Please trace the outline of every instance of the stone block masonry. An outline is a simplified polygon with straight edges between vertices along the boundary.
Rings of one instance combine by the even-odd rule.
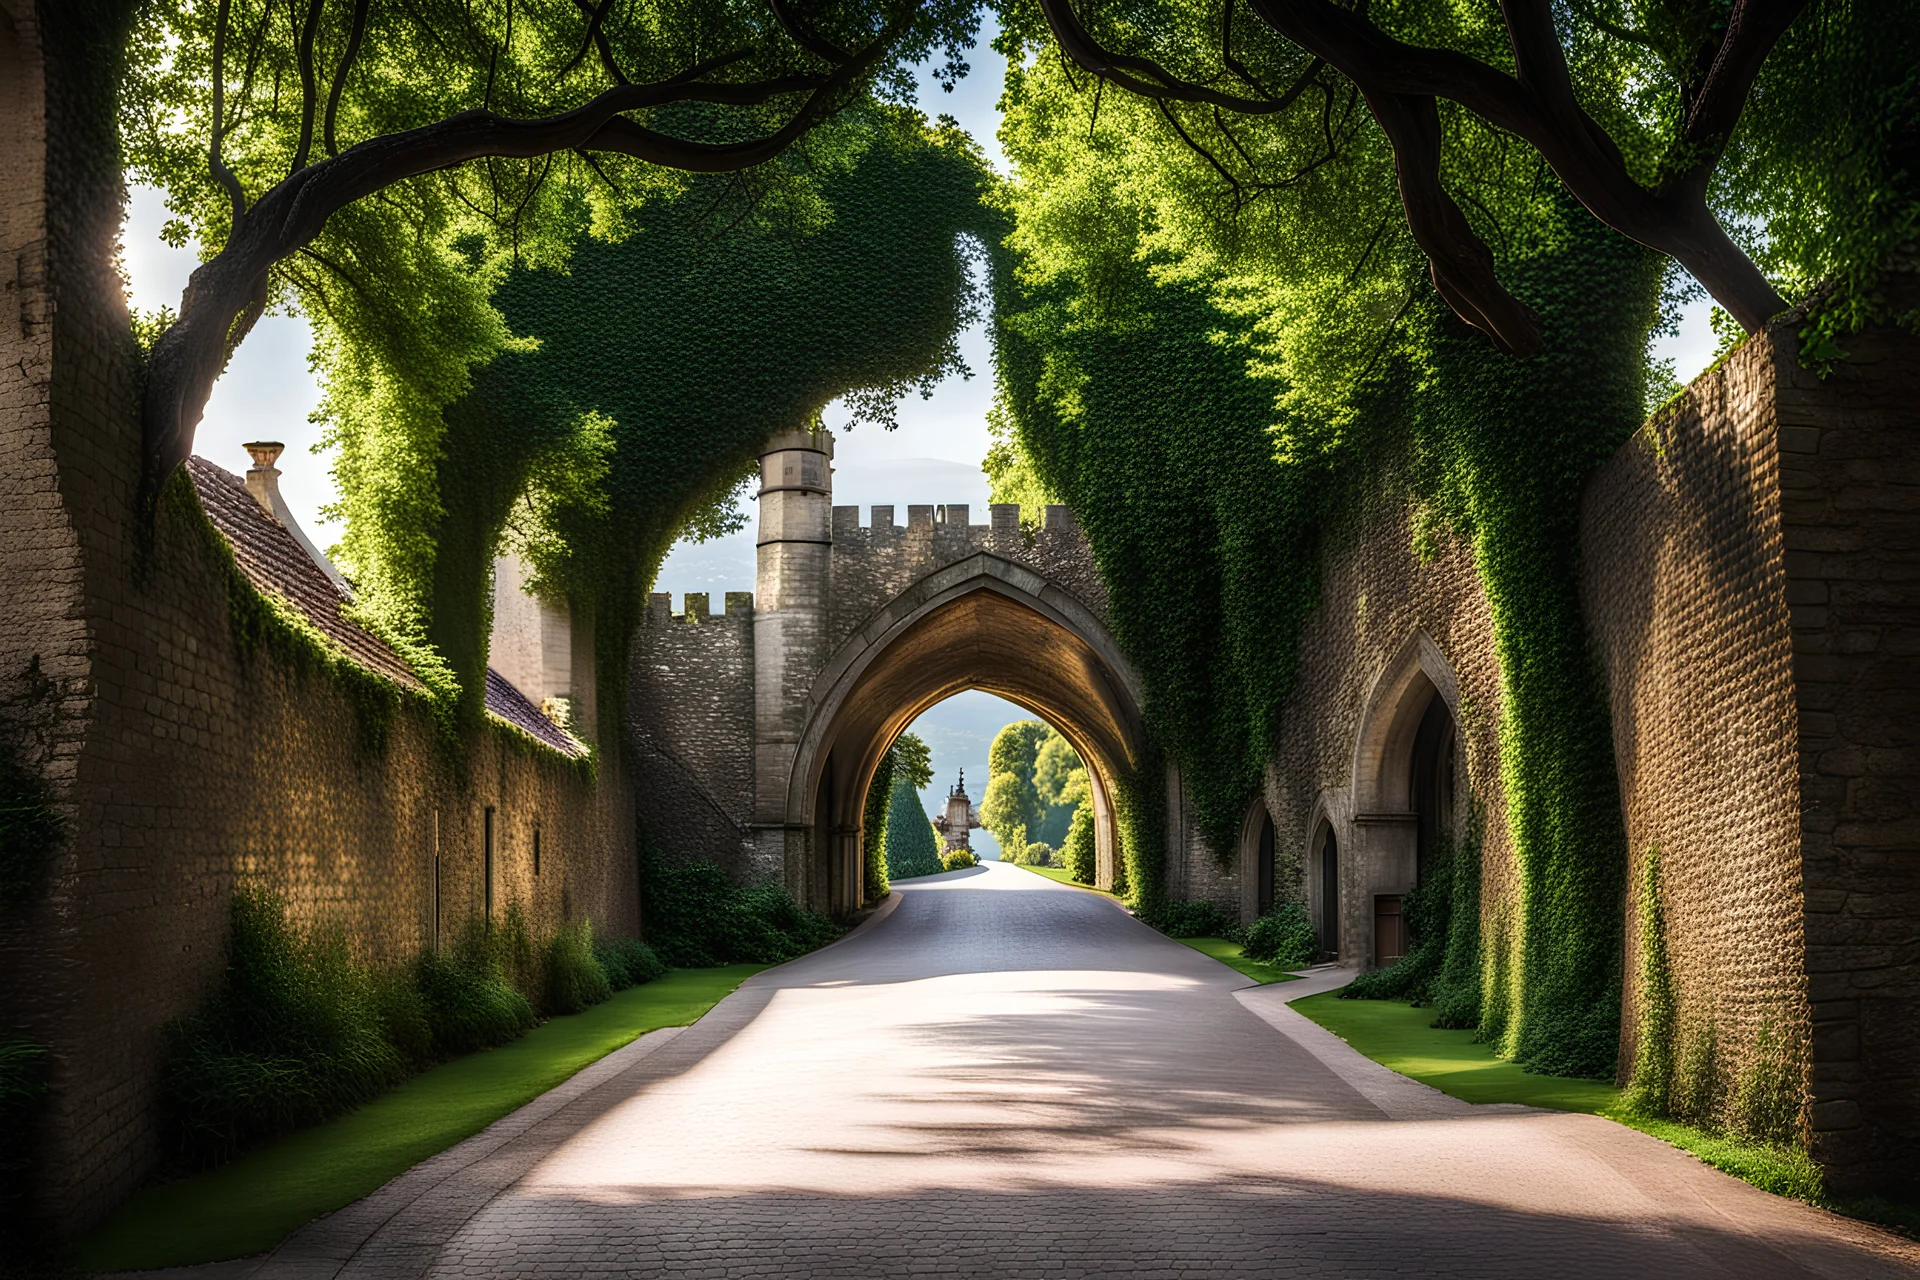
[[[1834,1190],[1845,1194],[1912,1178],[1920,1128],[1920,736],[1920,338],[1879,329],[1847,340],[1848,356],[1824,378],[1801,366],[1792,321],[1748,341],[1631,441],[1590,486],[1583,511],[1589,617],[1611,683],[1616,747],[1632,858],[1660,849],[1668,936],[1682,1039],[1715,1028],[1729,1088],[1773,1058],[1807,1075],[1807,1128]],[[1632,1071],[1632,998],[1621,1069]],[[1895,274],[1895,290],[1914,290],[1910,272]]]
[[[711,613],[707,594],[688,593],[682,614],[673,615],[669,595],[651,594],[632,655],[625,729],[636,782],[637,814],[648,837],[673,860],[714,860],[739,880],[753,878],[754,597],[750,592],[728,592],[722,613]]]

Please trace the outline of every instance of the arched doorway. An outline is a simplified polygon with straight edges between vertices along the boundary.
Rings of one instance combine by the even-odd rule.
[[[1348,926],[1367,935],[1344,939],[1345,958],[1375,968],[1404,956],[1409,941],[1402,912],[1404,894],[1426,877],[1449,839],[1454,822],[1458,744],[1454,708],[1458,701],[1457,680],[1433,639],[1417,632],[1382,674],[1368,697],[1356,744],[1351,847],[1338,851],[1349,863],[1343,871],[1348,891],[1358,895],[1347,911]]]
[[[1316,922],[1322,959],[1337,959],[1340,951],[1340,902],[1339,879],[1340,872],[1337,836],[1331,824],[1322,821],[1314,841],[1311,872],[1317,889]]]
[[[807,832],[806,848],[788,848],[789,884],[804,902],[843,914],[859,905],[863,859],[861,823],[868,787],[881,759],[901,732],[925,709],[960,691],[977,688],[1014,702],[1054,727],[1081,757],[1089,775],[1101,883],[1110,885],[1119,841],[1112,800],[1116,780],[1130,773],[1140,756],[1138,684],[1103,625],[1089,611],[1018,565],[982,553],[932,574],[863,628],[829,661],[809,701],[812,709],[796,749],[788,786],[786,832]]]

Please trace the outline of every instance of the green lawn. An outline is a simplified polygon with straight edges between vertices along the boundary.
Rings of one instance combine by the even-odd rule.
[[[649,1030],[692,1023],[764,965],[743,964],[710,969],[678,970],[579,1014],[551,1019],[512,1044],[459,1058],[424,1073],[354,1112],[262,1147],[208,1173],[148,1188],[134,1197],[82,1245],[75,1262],[89,1271],[132,1270],[218,1261],[268,1250],[306,1221],[354,1202],[420,1161],[461,1141]]]
[[[1244,955],[1240,944],[1218,937],[1173,939],[1234,969],[1261,984],[1295,980],[1298,975],[1289,973],[1275,965],[1248,958]]]
[[[1070,886],[1104,894],[1110,897],[1117,896],[1102,890],[1074,881],[1069,873],[1065,868],[1028,866],[1010,863],[1006,865],[1018,865],[1021,869]]]
[[[1295,1009],[1348,1042],[1361,1054],[1456,1098],[1475,1104],[1506,1102],[1572,1112],[1601,1113],[1616,1104],[1619,1091],[1606,1082],[1531,1074],[1496,1056],[1490,1046],[1474,1042],[1473,1031],[1432,1029],[1433,1010],[1385,1000],[1341,1000],[1335,991],[1291,1001]]]

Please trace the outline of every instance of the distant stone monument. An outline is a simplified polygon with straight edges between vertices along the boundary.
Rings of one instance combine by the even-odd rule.
[[[944,840],[943,853],[964,849],[970,850],[969,832],[981,826],[977,810],[972,804],[964,788],[964,768],[959,772],[959,781],[949,792],[944,813],[932,822]]]

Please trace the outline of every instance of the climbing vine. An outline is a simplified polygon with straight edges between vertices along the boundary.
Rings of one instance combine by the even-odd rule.
[[[998,239],[997,218],[979,200],[988,172],[967,138],[905,109],[870,106],[845,113],[832,127],[804,198],[771,199],[735,178],[690,179],[685,193],[648,202],[602,239],[582,234],[564,269],[534,261],[508,271],[489,300],[514,338],[470,376],[472,387],[429,414],[374,416],[348,407],[356,377],[346,352],[328,369],[334,440],[340,445],[346,559],[362,584],[366,607],[393,633],[422,635],[448,663],[467,703],[478,706],[490,618],[493,556],[517,549],[534,568],[536,590],[594,618],[603,705],[618,705],[627,642],[660,561],[683,530],[725,531],[735,492],[769,435],[811,423],[829,400],[850,393],[863,420],[886,424],[894,399],[959,367],[954,335],[976,307],[970,263],[982,238]]]
[[[1610,1075],[1617,1050],[1624,857],[1604,690],[1587,650],[1576,585],[1579,486],[1640,422],[1650,393],[1644,343],[1659,314],[1663,266],[1652,254],[1597,224],[1536,165],[1514,163],[1490,177],[1504,253],[1502,278],[1542,318],[1544,350],[1528,362],[1507,358],[1450,314],[1386,218],[1344,241],[1324,210],[1299,212],[1306,229],[1346,255],[1333,272],[1285,259],[1307,282],[1291,286],[1272,261],[1236,264],[1215,237],[1186,232],[1197,202],[1138,176],[1144,166],[1176,164],[1154,150],[1146,119],[1109,104],[1094,123],[1042,58],[1016,78],[1009,132],[1029,185],[1010,194],[1017,221],[1001,307],[1002,438],[1014,447],[1001,472],[1023,480],[1022,467],[1079,513],[1107,583],[1115,633],[1142,673],[1149,729],[1179,769],[1202,828],[1222,859],[1232,857],[1244,808],[1273,752],[1280,711],[1296,677],[1298,635],[1318,601],[1321,560],[1379,502],[1417,509],[1425,538],[1449,535],[1472,546],[1492,612],[1502,683],[1500,762],[1520,885],[1512,919],[1486,939],[1485,999],[1450,1001],[1523,1065],[1560,1074]],[[1334,184],[1382,204],[1393,197],[1389,173],[1359,139]],[[1157,808],[1138,784],[1132,797],[1141,816]],[[1150,904],[1155,888],[1137,880],[1136,899]]]

